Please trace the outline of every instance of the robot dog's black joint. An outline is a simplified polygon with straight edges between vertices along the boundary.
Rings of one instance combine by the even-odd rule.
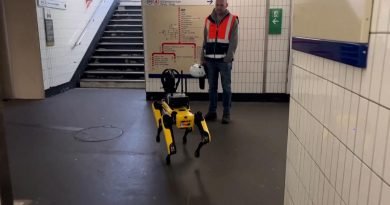
[[[196,114],[195,112],[195,122],[200,122],[204,120],[203,114],[201,112],[197,112]]]
[[[172,122],[175,123],[176,121],[177,112],[175,111],[173,111],[171,115],[172,119]]]
[[[202,142],[200,142],[194,154],[196,158],[199,158],[200,156],[200,152],[201,148],[206,144]]]
[[[202,142],[208,143],[209,141],[209,135],[203,128],[201,124],[201,123],[204,119],[204,118],[201,112],[197,112],[195,115],[195,123],[198,127],[201,135],[202,137]]]
[[[187,136],[192,130],[193,129],[189,128],[188,129],[187,128],[183,137],[183,144],[186,144],[187,142]]]
[[[210,140],[209,136],[207,132],[204,132],[202,135],[202,143],[206,144],[210,142]]]
[[[176,154],[176,147],[174,143],[170,144],[169,148],[170,150],[170,155]]]
[[[159,143],[160,141],[160,133],[162,132],[162,128],[161,119],[159,119],[159,126],[157,130],[156,141],[157,142]]]
[[[169,165],[171,164],[170,155],[167,155],[166,158],[166,164]]]
[[[162,106],[161,102],[157,101],[156,100],[153,104],[156,109],[161,110],[162,110]]]
[[[163,119],[164,127],[169,128],[171,129],[173,124],[173,120],[172,117],[171,117],[168,115],[163,115]]]

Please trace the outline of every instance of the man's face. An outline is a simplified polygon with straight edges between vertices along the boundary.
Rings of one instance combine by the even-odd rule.
[[[216,6],[215,8],[217,15],[220,15],[224,14],[228,6],[227,0],[217,0],[216,2]]]

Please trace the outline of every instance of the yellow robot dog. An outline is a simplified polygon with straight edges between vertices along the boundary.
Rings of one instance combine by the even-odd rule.
[[[156,142],[160,142],[160,133],[163,132],[168,153],[166,159],[167,165],[170,165],[170,157],[176,153],[176,145],[173,132],[173,125],[180,129],[184,129],[185,131],[183,138],[183,144],[187,144],[187,135],[194,130],[195,124],[198,128],[201,136],[201,140],[195,152],[195,157],[199,157],[202,146],[210,142],[211,138],[206,122],[201,112],[192,113],[189,104],[189,98],[183,91],[183,80],[184,82],[183,72],[179,73],[176,69],[165,69],[161,76],[161,80],[166,96],[163,100],[153,102],[152,107],[157,127],[157,131]],[[181,93],[176,93],[176,92],[181,80]],[[186,89],[187,91],[187,84],[185,79]]]

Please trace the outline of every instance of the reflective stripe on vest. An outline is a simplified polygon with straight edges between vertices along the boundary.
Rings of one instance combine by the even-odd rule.
[[[207,54],[203,56],[207,57],[205,58],[208,58],[221,59],[226,57],[226,54]]]

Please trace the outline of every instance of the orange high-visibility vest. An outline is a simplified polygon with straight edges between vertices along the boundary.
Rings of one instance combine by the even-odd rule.
[[[204,50],[205,58],[218,59],[223,59],[226,55],[228,51],[229,45],[229,41],[231,34],[233,26],[238,17],[231,14],[229,14],[223,18],[218,25],[210,15],[207,19],[206,17],[205,26],[207,30],[207,35],[206,44]]]

